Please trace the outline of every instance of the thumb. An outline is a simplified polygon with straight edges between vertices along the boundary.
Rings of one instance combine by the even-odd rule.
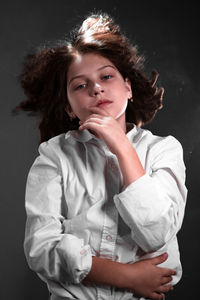
[[[153,258],[152,261],[153,264],[157,265],[162,263],[167,260],[168,256],[168,255],[166,252],[162,254]]]
[[[110,115],[107,111],[102,108],[101,108],[94,106],[92,107],[90,107],[90,111],[93,113],[94,113],[104,116],[110,116]]]

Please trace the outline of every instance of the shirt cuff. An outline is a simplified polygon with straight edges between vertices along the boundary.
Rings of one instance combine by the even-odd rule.
[[[154,180],[147,174],[145,174],[134,182],[128,186],[120,193],[114,196],[114,201],[118,211],[122,217],[131,228],[133,225],[142,226],[147,226],[156,220],[160,218],[161,215],[166,213],[169,208],[170,204],[169,200],[165,197],[162,190],[159,186],[155,184]]]
[[[86,277],[90,270],[92,265],[92,256],[91,249],[89,245],[84,245],[84,241],[71,234],[65,234],[65,236],[60,243],[56,248],[57,251],[59,256],[63,258],[63,263],[64,261],[63,267],[65,267],[68,275],[67,281],[73,283],[78,284]]]

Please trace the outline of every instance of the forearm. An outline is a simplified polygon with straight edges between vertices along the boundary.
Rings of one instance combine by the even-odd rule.
[[[89,273],[86,277],[83,282],[88,283],[88,282],[114,286],[120,288],[130,288],[128,282],[127,277],[127,273],[128,265],[122,263],[116,262],[109,260],[96,257],[92,257],[92,267]]]
[[[127,142],[122,146],[120,148],[116,154],[124,180],[124,183],[125,187],[132,183],[145,174],[145,171],[136,152],[136,151],[127,138]]]
[[[172,279],[172,275],[177,273],[173,270],[157,267],[157,265],[162,263],[168,258],[166,253],[159,256],[151,259],[145,260],[131,264],[125,264],[104,259],[95,257],[93,257],[92,263],[92,267],[89,273],[83,281],[83,283],[94,283],[113,286],[130,290],[136,294],[149,298],[154,299],[162,299],[160,293],[164,292],[168,292],[172,287],[169,283]]]
[[[114,201],[120,215],[128,226],[133,232],[134,239],[139,246],[146,252],[156,251],[175,236],[180,228],[183,219],[186,193],[184,183],[173,164],[177,163],[172,160],[170,163],[159,161],[147,173],[120,193],[114,196]]]

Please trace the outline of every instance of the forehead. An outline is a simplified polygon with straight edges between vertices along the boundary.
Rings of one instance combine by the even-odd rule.
[[[71,64],[68,70],[68,81],[71,78],[80,74],[83,75],[91,74],[93,72],[98,71],[101,67],[109,65],[115,67],[113,63],[111,61],[104,57],[98,54],[92,53],[88,53],[86,54],[77,54]]]

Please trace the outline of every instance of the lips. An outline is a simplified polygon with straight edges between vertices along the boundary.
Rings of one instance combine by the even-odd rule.
[[[106,100],[103,99],[99,101],[98,100],[96,107],[102,107],[108,105],[112,103],[112,101],[105,99]]]

